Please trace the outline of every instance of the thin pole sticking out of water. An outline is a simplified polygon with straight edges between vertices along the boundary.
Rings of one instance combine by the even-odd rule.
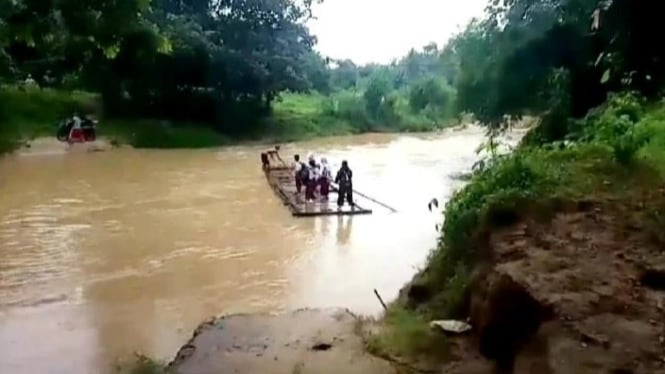
[[[376,289],[374,289],[374,293],[378,299],[384,309],[384,311],[387,310],[387,307],[379,293]]]

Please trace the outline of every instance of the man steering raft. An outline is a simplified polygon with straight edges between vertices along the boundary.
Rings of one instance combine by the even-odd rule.
[[[275,148],[267,150],[268,151],[262,152],[261,153],[261,165],[263,165],[263,170],[267,170],[270,169],[270,160],[274,160],[276,159],[284,165],[286,165],[286,164],[279,155],[279,152],[280,146],[276,144]]]
[[[276,159],[280,161],[281,163],[285,165],[285,163],[281,158],[279,154],[280,146],[276,145],[274,148],[267,151],[261,153],[261,158],[262,166],[264,170],[268,170],[270,167],[270,160],[274,160]]]
[[[355,209],[355,204],[353,200],[353,195],[352,178],[353,174],[351,170],[348,165],[348,161],[344,160],[336,176],[335,181],[338,185],[338,196],[337,205],[340,210],[346,201],[352,209]]]

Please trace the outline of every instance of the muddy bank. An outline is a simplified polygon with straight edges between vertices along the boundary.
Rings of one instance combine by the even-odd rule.
[[[168,372],[182,374],[242,373],[319,373],[324,374],[351,373],[378,374],[397,373],[390,363],[365,353],[363,342],[359,334],[359,321],[352,313],[344,309],[307,309],[279,315],[257,314],[235,315],[213,319],[200,325],[195,331],[191,340],[180,349],[175,358],[168,366]]]
[[[534,373],[665,373],[665,257],[662,235],[648,227],[643,216],[645,201],[607,202],[570,202],[562,204],[546,219],[526,213],[508,227],[494,228],[479,236],[478,248],[483,252],[483,259],[477,266],[471,283],[467,307],[474,333],[465,349],[454,356],[455,366],[477,361],[477,352],[494,363],[479,372]],[[467,371],[451,370],[446,372],[462,373]],[[648,204],[658,204],[657,200],[650,200]]]
[[[18,155],[37,155],[60,154],[72,152],[101,152],[110,150],[118,146],[114,144],[109,139],[99,138],[94,141],[83,143],[79,143],[69,146],[66,142],[62,142],[52,137],[41,137],[26,142],[18,149],[14,153]]]

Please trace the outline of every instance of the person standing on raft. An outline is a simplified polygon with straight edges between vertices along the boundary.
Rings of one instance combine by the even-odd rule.
[[[262,166],[263,170],[266,170],[270,169],[270,160],[275,160],[275,158],[279,160],[285,167],[286,165],[279,155],[280,146],[276,145],[273,149],[261,153],[261,158]]]
[[[305,200],[309,202],[313,202],[315,198],[315,191],[318,184],[319,178],[319,169],[315,162],[313,158],[309,160],[308,170],[309,174],[306,184]]]
[[[294,161],[292,166],[296,188],[296,194],[300,194],[302,189],[303,183],[307,180],[308,176],[308,171],[306,165],[300,161],[300,155],[296,154],[294,157]]]
[[[282,160],[279,154],[280,149],[280,145],[276,145],[273,149],[267,151],[266,154],[270,159],[271,160],[275,160],[275,159],[279,160],[282,164],[286,166],[285,162]]]
[[[329,166],[326,158],[321,158],[321,174],[319,179],[320,193],[323,200],[327,201],[328,199],[330,183],[332,182],[332,173]]]
[[[261,155],[261,161],[263,170],[266,171],[270,168],[270,164],[268,156],[266,152],[262,152]]]
[[[342,163],[341,167],[337,173],[335,179],[335,183],[339,185],[337,205],[339,210],[343,205],[345,200],[351,207],[353,209],[356,207],[353,201],[352,176],[352,172],[348,165],[348,163],[345,159]]]

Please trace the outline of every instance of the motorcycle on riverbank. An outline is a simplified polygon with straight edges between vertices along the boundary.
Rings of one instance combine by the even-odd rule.
[[[96,129],[98,121],[94,119],[89,117],[82,118],[81,124],[82,140],[86,142],[96,141]],[[72,129],[74,125],[74,120],[70,118],[59,122],[56,134],[57,139],[63,142],[71,142],[70,136],[72,135]]]

